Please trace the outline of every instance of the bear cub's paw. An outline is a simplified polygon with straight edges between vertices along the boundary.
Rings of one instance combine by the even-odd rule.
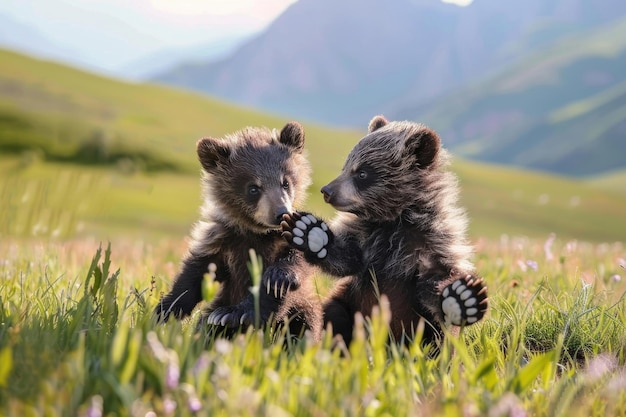
[[[218,307],[207,315],[203,315],[200,322],[207,325],[224,326],[222,327],[233,328],[246,327],[253,324],[254,312],[240,307],[241,306],[226,306],[222,307]]]
[[[453,325],[459,326],[472,324],[482,319],[487,309],[488,304],[487,293],[487,288],[482,278],[477,278],[471,275],[460,278],[444,288],[441,294],[441,304],[444,316],[444,321],[446,326]]]
[[[283,215],[283,220],[281,224],[283,232],[283,236],[289,243],[293,247],[302,251],[314,254],[317,258],[322,259],[326,257],[327,253],[326,247],[329,242],[329,229],[326,223],[311,214],[302,212],[297,214],[297,212],[290,215],[288,214]]]
[[[264,272],[262,279],[262,291],[268,295],[272,295],[275,299],[281,299],[285,297],[289,291],[297,290],[300,286],[300,283],[297,276],[293,271],[272,265]]]

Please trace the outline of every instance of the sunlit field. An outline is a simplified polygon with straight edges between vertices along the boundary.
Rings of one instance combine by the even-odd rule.
[[[185,250],[185,239],[146,239],[134,236],[112,240],[109,254],[107,243],[88,238],[1,238],[0,251],[0,414],[10,416],[116,416],[235,416],[402,416],[413,415],[436,416],[587,416],[626,415],[626,304],[626,250],[622,244],[588,244],[583,242],[524,238],[476,239],[476,265],[489,284],[491,310],[483,322],[463,329],[459,337],[449,337],[436,357],[416,343],[408,349],[386,344],[385,310],[356,330],[357,338],[348,351],[331,348],[328,338],[318,345],[306,341],[287,347],[273,341],[276,335],[252,331],[231,342],[194,333],[195,316],[185,322],[154,325],[149,314],[174,273]],[[366,339],[364,328],[371,331]]]

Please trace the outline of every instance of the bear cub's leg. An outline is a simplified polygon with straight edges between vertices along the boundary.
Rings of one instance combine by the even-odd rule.
[[[459,326],[472,324],[482,319],[488,307],[487,288],[482,278],[479,278],[472,275],[468,275],[460,278],[444,288],[441,293],[441,305],[444,316],[444,322],[446,326],[453,325]]]

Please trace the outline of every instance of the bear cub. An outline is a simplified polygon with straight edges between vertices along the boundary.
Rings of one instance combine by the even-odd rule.
[[[443,326],[472,324],[481,319],[487,310],[487,290],[483,280],[477,276],[469,259],[472,249],[465,238],[466,218],[463,210],[457,206],[457,179],[447,168],[449,155],[442,147],[437,133],[423,125],[411,122],[390,122],[378,115],[369,124],[368,132],[351,151],[339,176],[321,189],[325,200],[340,212],[330,225],[308,213],[286,214],[282,223],[283,235],[293,247],[303,251],[305,258],[331,276],[346,277],[337,284],[324,304],[324,322],[332,324],[333,334],[342,336],[346,344],[350,344],[354,325],[354,315],[358,312],[368,318],[379,301],[379,294],[385,294],[389,301],[391,314],[390,331],[393,340],[408,342],[417,334],[419,324],[423,323],[423,343],[437,342],[441,339]]]
[[[194,226],[188,251],[170,292],[161,299],[154,312],[159,320],[165,321],[171,316],[178,319],[190,315],[195,306],[202,301],[202,280],[210,267],[214,272],[215,280],[221,284],[218,294],[203,312],[198,326],[214,326],[226,335],[233,335],[240,326],[253,325],[255,316],[254,298],[249,290],[253,283],[247,266],[252,248],[261,259],[263,268],[260,286],[260,324],[267,324],[272,317],[279,326],[288,321],[291,335],[299,335],[308,329],[314,339],[320,340],[322,327],[322,308],[312,280],[314,270],[304,259],[300,252],[290,247],[281,236],[280,223],[284,214],[291,213],[306,197],[306,190],[310,183],[310,167],[304,152],[304,129],[296,122],[289,122],[280,132],[263,128],[248,127],[220,139],[202,138],[197,143],[197,153],[202,167],[204,196],[201,219]]]

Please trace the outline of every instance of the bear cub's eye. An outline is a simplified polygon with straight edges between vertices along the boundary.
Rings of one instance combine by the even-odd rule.
[[[258,186],[254,185],[250,185],[249,187],[248,185],[248,194],[252,196],[255,196],[259,194],[260,193],[260,189]]]
[[[287,190],[288,188],[289,190],[290,185],[289,181],[285,179],[286,180],[283,180],[282,184],[282,188]]]
[[[376,182],[377,177],[377,173],[371,167],[367,165],[363,165],[354,171],[353,176],[354,183],[358,190],[364,190],[369,187]]]

